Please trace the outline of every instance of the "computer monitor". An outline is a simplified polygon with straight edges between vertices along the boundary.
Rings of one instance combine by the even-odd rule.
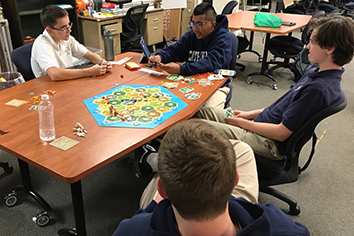
[[[106,2],[109,2],[119,4],[120,8],[124,7],[123,6],[123,4],[127,3],[131,3],[133,1],[131,0],[106,0]]]

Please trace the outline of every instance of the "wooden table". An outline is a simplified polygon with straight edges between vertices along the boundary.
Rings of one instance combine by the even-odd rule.
[[[251,37],[250,39],[251,43],[250,47],[252,47],[253,38],[253,34],[255,31],[258,32],[266,33],[266,37],[265,42],[263,54],[261,71],[252,73],[248,75],[248,82],[253,75],[261,75],[265,76],[269,78],[274,81],[273,89],[277,89],[277,81],[270,75],[265,73],[267,69],[268,42],[271,34],[277,34],[281,35],[290,34],[294,31],[305,27],[312,17],[309,15],[288,14],[284,13],[266,13],[268,14],[272,14],[280,17],[283,21],[296,22],[296,25],[292,26],[286,26],[282,25],[280,28],[274,29],[267,27],[257,27],[254,23],[254,17],[257,12],[253,11],[242,11],[227,15],[229,22],[229,29],[236,30],[244,30],[251,31]]]
[[[113,72],[102,76],[58,82],[54,82],[46,75],[0,92],[0,138],[0,148],[18,158],[21,164],[28,168],[29,164],[71,185],[71,189],[77,235],[86,235],[86,231],[82,196],[81,179],[98,170],[165,132],[177,123],[190,118],[226,80],[213,82],[213,86],[201,86],[197,83],[189,84],[180,84],[177,88],[169,90],[187,103],[187,107],[174,116],[153,129],[131,128],[99,127],[82,101],[110,89],[119,84],[154,85],[160,85],[161,81],[169,81],[163,76],[157,76],[138,71],[129,71],[122,65],[113,65]],[[57,94],[49,96],[54,106],[56,137],[65,136],[80,141],[80,143],[66,151],[56,148],[40,140],[38,126],[38,112],[29,110],[30,104],[26,104],[19,107],[4,105],[12,99],[29,100],[34,96],[42,93],[47,90],[55,90]],[[183,93],[178,90],[187,85],[202,93],[201,99],[195,100],[190,100],[184,97]],[[74,135],[72,130],[76,122],[80,122],[88,132],[86,138],[80,138]],[[129,56],[133,56],[132,61],[139,63],[140,54],[134,53],[125,53],[116,56],[116,60]],[[22,179],[30,179],[29,173],[23,173],[21,168]],[[29,180],[26,187],[32,188]],[[35,95],[29,95],[32,91]]]

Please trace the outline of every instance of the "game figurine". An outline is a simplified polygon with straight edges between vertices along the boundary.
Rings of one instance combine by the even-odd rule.
[[[75,127],[73,128],[74,134],[78,136],[79,137],[86,137],[87,132],[82,125],[78,122],[77,122]]]

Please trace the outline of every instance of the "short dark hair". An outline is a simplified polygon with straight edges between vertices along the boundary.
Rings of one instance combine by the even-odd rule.
[[[309,26],[310,32],[316,30],[316,32],[313,36],[312,40],[322,48],[329,48],[334,47],[335,49],[332,55],[332,59],[335,64],[342,66],[348,63],[352,60],[354,52],[354,21],[350,18],[339,15],[330,14],[325,16],[312,19]]]
[[[228,200],[235,185],[236,177],[236,155],[232,145],[229,140],[220,133],[217,129],[206,122],[201,120],[191,119],[193,120],[184,121],[176,125],[167,132],[162,141],[159,151],[158,172],[166,193],[172,203],[183,218],[187,220],[202,221],[207,221],[212,220],[225,212]]]
[[[213,6],[209,3],[203,2],[196,6],[193,12],[193,14],[194,16],[205,15],[205,19],[209,20],[210,21],[214,21],[216,20],[216,16],[217,14]]]
[[[57,19],[64,18],[62,17],[68,16],[68,12],[64,9],[56,5],[49,5],[44,8],[43,9],[40,15],[41,22],[44,28],[48,27],[46,26],[53,27],[56,23]]]

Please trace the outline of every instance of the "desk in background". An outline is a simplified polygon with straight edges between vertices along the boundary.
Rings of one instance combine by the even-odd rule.
[[[120,34],[122,31],[122,24],[124,20],[125,15],[120,15],[118,16],[102,18],[98,18],[87,16],[78,16],[79,24],[82,30],[83,40],[83,45],[90,47],[100,49],[102,50],[102,56],[105,57],[104,52],[104,47],[102,31],[102,26],[106,26],[108,30],[112,31],[113,40],[114,44],[114,54],[116,55],[121,53],[121,47]],[[153,45],[159,43],[163,41],[163,8],[152,9],[148,9],[145,15],[146,19],[143,24],[142,29],[145,41],[148,46]]]
[[[189,105],[178,113],[153,129],[102,127],[98,126],[95,120],[90,114],[83,101],[102,92],[114,88],[115,84],[158,85],[163,81],[169,81],[162,76],[151,75],[140,71],[129,71],[122,65],[113,65],[113,72],[99,77],[93,77],[64,81],[54,82],[47,76],[40,77],[2,91],[0,93],[0,148],[18,158],[22,165],[31,165],[45,172],[70,185],[75,219],[75,227],[78,236],[87,236],[86,229],[81,183],[83,178],[111,163],[167,131],[178,122],[189,119],[212,95],[227,80],[214,81],[212,86],[202,86],[197,83],[187,84],[197,92],[201,92],[202,96],[196,100],[189,100],[179,90],[182,86],[169,90]],[[55,90],[56,94],[50,98],[55,107],[55,121],[57,138],[64,136],[80,141],[77,145],[65,151],[42,142],[39,137],[38,128],[38,115],[36,111],[29,110],[30,104],[17,107],[9,106],[4,104],[14,99],[28,100],[33,96],[28,93],[40,94],[47,90]],[[74,135],[72,130],[76,122],[80,122],[88,132],[86,138],[79,138]],[[134,57],[131,61],[139,62],[140,54],[129,52],[116,56],[116,61],[128,56]],[[21,168],[22,178],[30,181],[30,173],[23,173]]]
[[[257,12],[251,11],[242,11],[227,15],[229,22],[229,29],[236,30],[244,30],[251,31],[251,35],[254,31],[259,32],[266,33],[266,37],[265,41],[263,54],[261,71],[252,73],[248,75],[248,84],[253,82],[251,76],[256,75],[262,75],[267,77],[273,81],[273,89],[277,89],[277,81],[270,75],[266,73],[267,67],[268,46],[268,42],[271,34],[276,34],[283,35],[292,33],[294,31],[305,27],[310,20],[312,16],[310,15],[287,14],[285,13],[268,13],[273,14],[281,18],[283,21],[296,22],[296,25],[292,26],[286,26],[282,25],[280,28],[274,29],[267,27],[257,27],[254,23],[254,17]]]

